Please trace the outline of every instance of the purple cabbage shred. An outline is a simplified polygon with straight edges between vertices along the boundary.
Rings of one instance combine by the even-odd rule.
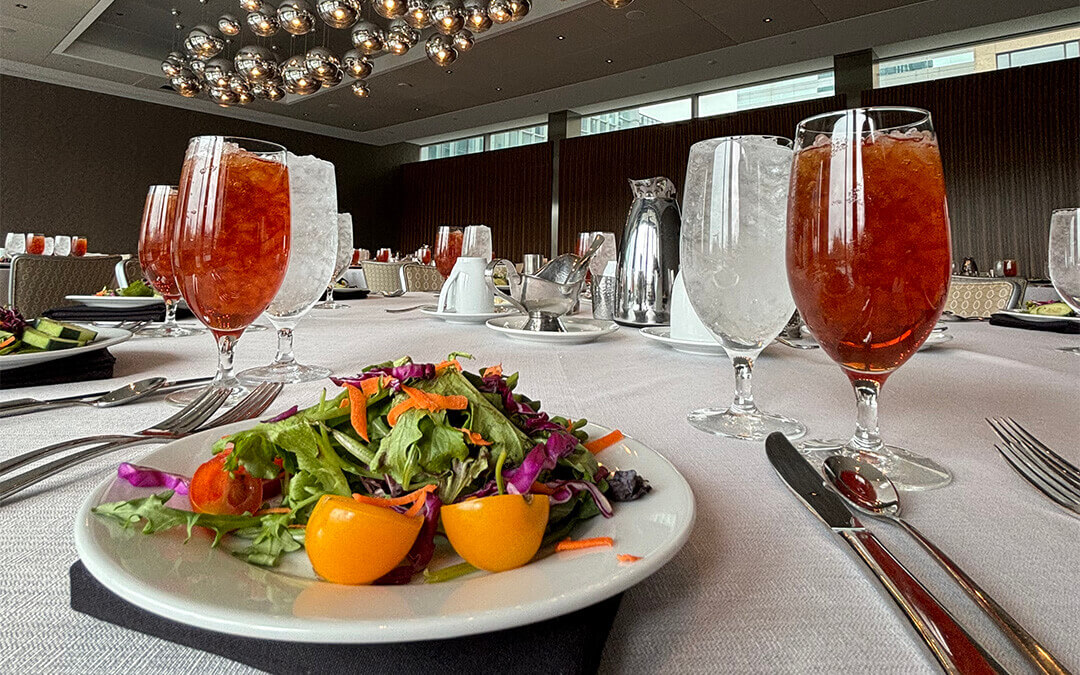
[[[262,421],[264,423],[270,423],[279,422],[289,418],[295,415],[299,412],[299,406],[295,405],[276,416]]]
[[[430,562],[435,548],[434,539],[437,529],[442,502],[434,493],[428,493],[425,505],[426,510],[425,521],[416,540],[406,557],[404,564],[400,565],[379,579],[375,583],[379,585],[400,585],[409,583],[413,575],[425,569]]]
[[[176,494],[185,495],[189,493],[187,478],[179,475],[143,466],[136,465],[124,462],[120,464],[117,471],[118,477],[126,480],[135,487],[166,487],[173,490]]]

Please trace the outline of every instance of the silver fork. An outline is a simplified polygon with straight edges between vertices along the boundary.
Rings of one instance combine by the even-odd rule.
[[[279,395],[284,385],[280,383],[262,383],[229,411],[220,415],[212,421],[202,424],[222,403],[217,404],[186,429],[177,431],[167,435],[143,436],[133,436],[121,441],[115,441],[87,449],[34,469],[9,480],[0,482],[0,501],[44,479],[70,467],[117,450],[143,444],[164,442],[228,424],[252,418],[264,412]]]
[[[1080,516],[1080,470],[1040,441],[1012,418],[986,418],[988,423],[1004,443],[995,447],[1015,471],[1047,497],[1062,507]]]

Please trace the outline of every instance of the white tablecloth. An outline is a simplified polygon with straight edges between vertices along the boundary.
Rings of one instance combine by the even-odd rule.
[[[581,416],[621,429],[670,457],[692,485],[698,504],[697,526],[684,550],[659,573],[627,593],[605,651],[603,667],[608,672],[856,672],[903,673],[936,672],[936,667],[865,568],[785,488],[765,460],[762,444],[720,439],[695,431],[684,420],[688,410],[729,401],[733,380],[727,360],[678,354],[647,341],[627,327],[595,344],[563,348],[514,342],[481,326],[450,326],[414,313],[387,314],[382,309],[431,301],[411,293],[401,298],[350,301],[351,310],[312,312],[296,332],[298,358],[350,374],[366,364],[408,354],[421,361],[438,361],[454,350],[474,353],[478,364],[500,363],[522,373],[522,391],[542,400],[546,410]],[[908,518],[946,551],[1072,669],[1080,673],[1080,524],[1022,482],[996,453],[985,416],[1012,415],[1073,461],[1079,461],[1080,357],[1053,349],[1080,342],[1080,337],[952,322],[952,343],[917,355],[891,378],[883,396],[882,421],[887,440],[935,457],[956,475],[948,488],[904,496]],[[246,672],[233,662],[99,622],[69,609],[67,568],[76,558],[72,539],[73,515],[85,494],[123,460],[136,461],[148,451],[142,447],[84,465],[52,479],[0,508],[3,536],[0,557],[0,672]],[[821,350],[799,351],[776,345],[765,350],[756,367],[755,387],[760,406],[806,421],[814,438],[847,435],[853,426],[854,400],[846,378]],[[115,381],[0,392],[0,400],[29,395],[44,397],[98,390],[155,374],[177,378],[211,374],[215,357],[209,336],[170,340],[136,339],[112,349],[117,358]],[[80,409],[0,420],[0,455],[5,456],[84,433],[133,431],[160,420],[173,409],[155,400],[115,410]],[[997,631],[916,546],[889,524],[870,525],[1007,667],[1021,673],[1030,670]],[[274,334],[268,331],[246,335],[237,348],[239,368],[265,364],[273,355]],[[313,401],[321,383],[289,386],[271,411]]]

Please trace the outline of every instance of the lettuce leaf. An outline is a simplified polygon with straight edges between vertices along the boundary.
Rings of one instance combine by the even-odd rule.
[[[149,534],[181,526],[186,527],[188,539],[191,535],[193,527],[197,525],[211,529],[216,533],[212,546],[216,546],[224,535],[239,529],[261,526],[262,518],[248,515],[220,515],[202,514],[165,506],[165,503],[175,494],[170,489],[144,498],[100,504],[92,509],[95,514],[114,519],[127,528],[145,520],[146,524],[142,529],[142,533]]]

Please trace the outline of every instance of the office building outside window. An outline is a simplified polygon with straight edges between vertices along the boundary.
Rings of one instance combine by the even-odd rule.
[[[488,139],[487,150],[496,150],[547,142],[547,124],[489,134]]]
[[[581,118],[581,135],[592,135],[645,126],[688,120],[692,118],[692,99],[688,97],[671,101],[585,116]]]
[[[433,159],[437,159],[482,152],[484,151],[484,136],[478,136],[428,145],[422,147],[420,157],[421,161]]]
[[[707,94],[699,96],[699,117],[706,117],[818,98],[832,96],[835,92],[833,71],[826,71]]]

